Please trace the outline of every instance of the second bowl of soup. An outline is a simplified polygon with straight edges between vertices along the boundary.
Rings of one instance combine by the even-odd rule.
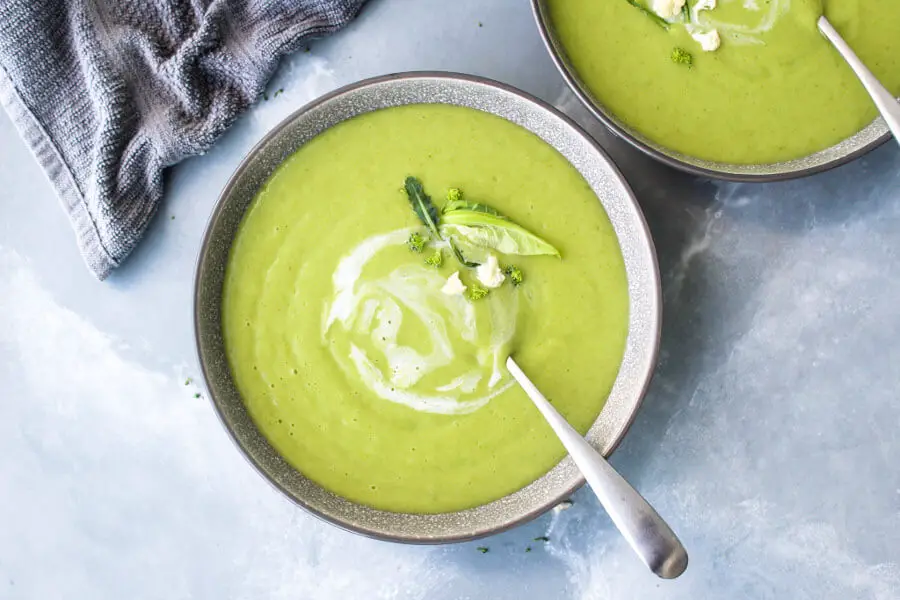
[[[581,100],[611,129],[647,153],[674,166],[697,174],[745,180],[786,178],[813,173],[847,161],[886,140],[889,134],[876,109],[848,66],[816,28],[816,19],[823,11],[868,66],[896,96],[900,93],[900,3],[892,0],[533,0],[534,12],[546,42],[560,70]]]

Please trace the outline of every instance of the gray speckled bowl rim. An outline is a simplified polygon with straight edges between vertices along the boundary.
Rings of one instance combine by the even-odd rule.
[[[657,358],[661,317],[661,289],[656,255],[646,222],[627,183],[604,151],[573,122],[548,105],[509,86],[475,76],[437,72],[413,72],[377,77],[343,87],[310,103],[283,120],[249,152],[226,185],[209,220],[196,265],[194,308],[196,351],[212,404],[233,441],[260,474],[298,505],[317,516],[344,529],[383,540],[424,544],[467,541],[502,531],[537,517],[570,495],[585,482],[568,456],[541,478],[522,489],[489,504],[457,512],[424,515],[387,512],[351,502],[330,493],[301,474],[278,455],[251,421],[232,379],[225,354],[221,328],[221,294],[227,260],[234,234],[249,203],[277,166],[312,137],[339,122],[370,111],[403,104],[444,103],[466,106],[501,116],[532,131],[562,153],[582,174],[600,199],[618,237],[626,267],[630,300],[629,330],[623,361],[606,405],[585,437],[596,447],[609,456],[630,427],[649,384]]]
[[[799,178],[822,172],[850,162],[876,148],[890,139],[891,135],[884,120],[879,117],[858,133],[833,146],[805,157],[788,161],[753,165],[708,161],[674,151],[656,143],[623,122],[594,98],[569,61],[561,42],[557,39],[550,22],[545,0],[531,0],[533,13],[541,35],[554,63],[570,88],[591,113],[613,133],[644,153],[672,167],[697,176],[741,182],[765,182]]]

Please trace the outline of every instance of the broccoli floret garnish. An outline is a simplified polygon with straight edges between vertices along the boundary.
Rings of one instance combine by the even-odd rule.
[[[471,283],[468,288],[467,294],[470,300],[476,301],[483,298],[489,294],[489,290],[481,286],[476,283]]]
[[[513,265],[509,265],[503,271],[505,275],[507,275],[514,286],[519,286],[523,281],[523,275],[522,271],[518,267]]]
[[[677,47],[672,50],[671,59],[674,63],[679,64],[683,64],[689,67],[692,66],[693,60],[693,55],[681,47]]]
[[[434,254],[425,259],[425,263],[436,268],[441,267],[443,262],[443,254],[441,250],[437,249]]]
[[[409,237],[407,244],[410,250],[417,253],[421,253],[423,250],[427,242],[426,238],[420,234],[414,231]]]
[[[462,198],[462,192],[457,188],[450,188],[447,193],[447,200],[450,202],[459,202]]]

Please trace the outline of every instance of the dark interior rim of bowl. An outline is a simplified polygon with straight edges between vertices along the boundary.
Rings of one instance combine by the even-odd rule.
[[[221,293],[231,242],[245,211],[258,190],[281,162],[315,135],[352,116],[392,106],[429,102],[447,103],[479,109],[474,105],[420,99],[386,102],[325,123],[328,104],[382,86],[410,84],[471,88],[467,93],[499,98],[522,113],[534,112],[552,128],[558,128],[588,154],[583,160],[597,163],[591,176],[608,182],[622,198],[601,202],[616,230],[626,263],[629,289],[629,338],[620,371],[608,400],[586,437],[608,455],[616,448],[634,420],[653,373],[659,345],[661,313],[661,287],[655,253],[647,225],[629,186],[606,153],[569,118],[540,100],[504,84],[475,76],[442,72],[412,72],[377,77],[350,84],[321,97],[292,113],[262,138],[245,157],[223,189],[207,225],[197,260],[194,297],[195,341],[199,364],[215,412],[238,449],[264,478],[306,511],[343,529],[379,539],[405,543],[428,544],[468,541],[500,532],[536,518],[573,493],[584,481],[568,456],[544,476],[520,490],[486,505],[451,513],[417,515],[388,512],[360,505],[332,494],[299,473],[274,450],[249,417],[232,380],[221,332]],[[298,142],[293,128],[311,127]],[[608,408],[619,418],[604,424]],[[517,115],[498,115],[522,126]],[[526,127],[547,142],[540,133]]]
[[[873,150],[892,137],[880,116],[861,131],[835,145],[805,157],[781,162],[753,165],[707,161],[676,152],[652,141],[620,120],[595,99],[568,59],[563,46],[556,36],[550,21],[546,0],[531,0],[533,13],[543,41],[554,63],[569,87],[587,109],[614,134],[642,152],[667,165],[696,176],[739,182],[766,182],[800,178],[826,171],[852,161]]]

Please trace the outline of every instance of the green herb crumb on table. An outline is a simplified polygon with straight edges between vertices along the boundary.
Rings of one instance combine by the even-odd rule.
[[[477,546],[477,551],[483,554],[485,554],[489,552],[489,548],[488,547],[480,546],[478,548]]]

